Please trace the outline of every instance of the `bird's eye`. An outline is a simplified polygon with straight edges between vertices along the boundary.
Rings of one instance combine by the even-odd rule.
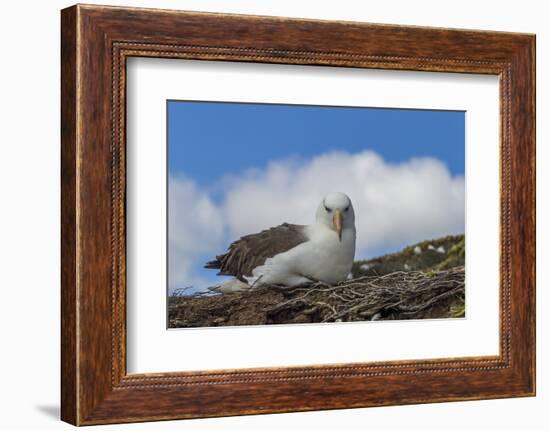
[[[332,210],[329,208],[325,206],[327,205],[324,205],[324,207],[327,212],[331,212]]]
[[[349,208],[349,204],[344,210],[346,212],[348,212]]]

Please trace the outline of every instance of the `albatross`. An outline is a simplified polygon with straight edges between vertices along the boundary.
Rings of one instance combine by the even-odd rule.
[[[300,225],[285,223],[262,231],[244,236],[230,244],[226,253],[205,264],[205,268],[218,269],[217,275],[233,276],[233,279],[213,287],[212,290],[223,292],[238,291],[266,285],[276,285],[286,287],[294,287],[319,281],[331,285],[346,279],[351,270],[354,259],[356,238],[355,217],[354,211],[350,198],[342,192],[328,193],[320,203],[316,211],[315,222],[310,225]]]

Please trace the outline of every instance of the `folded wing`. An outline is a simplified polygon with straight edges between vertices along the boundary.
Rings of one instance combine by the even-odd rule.
[[[215,269],[219,269],[218,275],[223,275],[234,276],[240,280],[246,282],[245,276],[250,277],[254,268],[263,265],[267,259],[287,251],[308,240],[305,230],[305,226],[285,223],[280,225],[257,233],[244,236],[230,245],[226,254],[216,256],[216,259],[206,263],[205,268]]]

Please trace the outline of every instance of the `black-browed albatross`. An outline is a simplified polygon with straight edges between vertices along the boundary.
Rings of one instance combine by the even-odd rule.
[[[298,225],[285,223],[257,233],[244,236],[230,245],[227,252],[206,264],[204,268],[219,269],[218,275],[234,275],[235,279],[220,284],[212,289],[223,292],[242,290],[266,284],[293,287],[317,281],[333,284],[346,279],[351,270],[355,253],[356,232],[354,211],[351,201],[347,195],[338,192],[326,195],[317,208],[315,224],[307,225]]]

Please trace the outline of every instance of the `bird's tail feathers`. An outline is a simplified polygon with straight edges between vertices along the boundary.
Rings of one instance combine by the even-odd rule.
[[[251,286],[235,278],[224,282],[214,286],[210,287],[209,290],[220,293],[227,293],[245,291],[251,289]]]

